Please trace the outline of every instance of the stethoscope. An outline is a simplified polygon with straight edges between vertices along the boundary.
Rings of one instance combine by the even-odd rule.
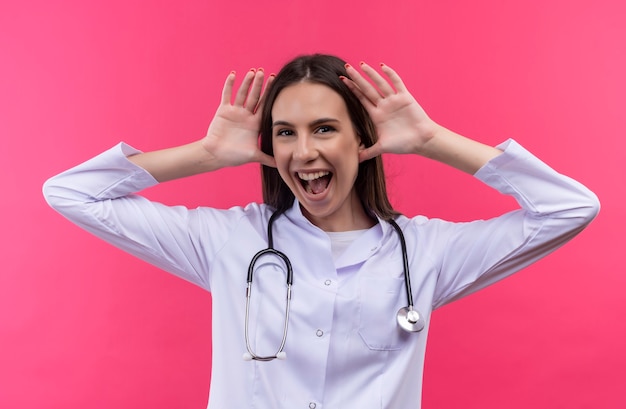
[[[268,222],[268,248],[262,250],[255,254],[251,261],[248,269],[246,295],[245,326],[245,339],[247,351],[243,356],[244,360],[270,361],[276,359],[282,360],[286,359],[286,354],[284,350],[288,330],[291,295],[291,290],[293,282],[293,274],[291,262],[287,256],[280,251],[273,248],[273,237],[272,228],[274,220],[282,213],[274,212]],[[258,259],[267,255],[278,256],[283,262],[287,271],[286,276],[286,283],[287,285],[285,315],[282,339],[275,355],[263,356],[257,355],[252,349],[250,345],[248,326],[249,328],[249,313],[254,267]],[[394,220],[390,219],[388,221],[398,234],[400,240],[402,253],[405,287],[408,305],[399,310],[396,317],[399,325],[402,329],[408,332],[419,332],[424,328],[425,322],[422,316],[414,307],[410,279],[408,259],[405,239],[401,229]]]

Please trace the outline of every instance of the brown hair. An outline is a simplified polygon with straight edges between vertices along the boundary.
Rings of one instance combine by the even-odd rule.
[[[286,64],[280,71],[267,91],[263,108],[260,129],[262,151],[273,156],[271,110],[278,95],[286,87],[302,82],[307,82],[325,85],[339,94],[344,101],[356,133],[365,147],[373,146],[377,139],[376,129],[368,113],[355,95],[341,80],[340,76],[349,77],[345,69],[345,61],[332,55],[315,54],[298,57]],[[359,164],[358,174],[354,187],[366,211],[385,220],[399,215],[393,208],[388,200],[382,158],[378,156]],[[263,196],[264,202],[278,211],[283,212],[293,205],[294,196],[275,168],[262,165],[261,170]]]

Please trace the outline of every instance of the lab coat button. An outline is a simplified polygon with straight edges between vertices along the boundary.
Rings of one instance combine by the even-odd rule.
[[[321,329],[319,329],[316,331],[316,335],[319,337],[322,337],[324,333]]]
[[[332,282],[330,279],[326,279],[328,280],[325,280],[324,284],[327,286],[330,286]]]
[[[315,409],[316,407],[316,403],[312,402],[309,403],[309,408],[311,409]]]

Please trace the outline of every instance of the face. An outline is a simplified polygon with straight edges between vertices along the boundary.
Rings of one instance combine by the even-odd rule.
[[[326,231],[342,231],[366,228],[371,226],[372,222],[366,214],[354,189],[354,183],[357,177],[359,164],[358,155],[362,147],[358,136],[355,132],[345,103],[340,95],[325,85],[302,82],[284,88],[277,97],[271,110],[273,123],[272,133],[273,149],[278,171],[301,205],[303,214],[314,224]]]

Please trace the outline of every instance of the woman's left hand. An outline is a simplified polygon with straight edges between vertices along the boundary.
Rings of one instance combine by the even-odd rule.
[[[419,154],[424,145],[433,138],[438,128],[437,124],[431,120],[407,89],[398,74],[391,68],[381,63],[381,69],[388,79],[386,79],[369,65],[361,62],[361,68],[364,74],[368,77],[369,81],[352,66],[346,64],[346,69],[352,80],[346,78],[342,78],[344,82],[354,93],[365,107],[373,121],[378,133],[378,140],[374,145],[363,150],[360,154],[360,161],[364,161],[385,153],[405,154],[410,153]]]

